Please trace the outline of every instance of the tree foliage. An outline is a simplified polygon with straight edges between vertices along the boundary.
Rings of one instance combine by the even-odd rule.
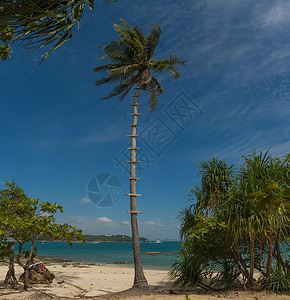
[[[16,43],[26,49],[35,50],[48,46],[52,47],[42,55],[40,57],[41,60],[39,64],[45,60],[52,52],[72,38],[74,25],[79,25],[87,2],[91,11],[94,6],[94,0],[52,0],[48,1],[38,0],[0,0],[0,39],[3,43],[0,47],[0,56],[4,61],[12,54],[11,45]],[[116,2],[117,0],[112,1],[104,0],[107,2]]]
[[[124,20],[120,18],[122,25],[113,24],[115,30],[119,36],[119,40],[114,40],[101,48],[105,54],[100,58],[110,62],[107,64],[99,66],[93,69],[94,72],[104,71],[107,76],[96,81],[95,84],[98,86],[108,83],[118,83],[111,93],[102,99],[107,99],[116,96],[120,96],[120,101],[126,96],[134,84],[140,81],[146,72],[148,73],[147,80],[141,88],[149,93],[149,112],[153,111],[157,105],[157,97],[165,91],[162,86],[152,74],[164,72],[169,74],[174,79],[178,79],[180,74],[176,69],[176,65],[185,65],[185,61],[179,58],[175,55],[170,55],[170,57],[158,60],[154,60],[154,54],[160,38],[161,32],[159,25],[152,24],[146,37],[138,26],[132,27]]]
[[[277,292],[279,283],[272,284],[278,278],[286,277],[281,282],[281,286],[288,286],[282,283],[289,274],[289,263],[286,256],[289,239],[289,190],[290,186],[289,175],[289,154],[282,158],[271,157],[268,152],[258,154],[254,153],[243,157],[244,162],[239,169],[235,170],[225,162],[214,158],[200,164],[201,185],[193,188],[187,196],[191,204],[180,213],[181,227],[180,235],[184,240],[182,253],[179,260],[174,265],[171,273],[173,278],[177,279],[181,276],[180,269],[184,261],[184,253],[199,258],[210,274],[207,279],[211,278],[211,288],[221,287],[226,288],[232,283],[238,283],[238,275],[242,274],[246,284],[251,287],[255,286],[254,271],[260,272],[262,285],[267,290],[266,283],[271,283]],[[201,285],[200,281],[189,281],[185,284],[194,286]],[[219,271],[216,276],[212,278],[215,271]]]
[[[11,255],[11,242],[9,242],[8,243],[7,238],[3,233],[3,231],[1,235],[0,233],[0,261],[7,257]]]
[[[32,257],[35,252],[34,246],[36,241],[48,238],[56,240],[60,239],[66,241],[71,245],[75,239],[84,242],[81,231],[68,224],[57,224],[54,215],[57,212],[63,212],[62,206],[48,202],[42,202],[38,199],[34,199],[25,194],[24,190],[12,180],[5,183],[6,188],[0,190],[0,232],[12,240],[11,245],[10,263],[8,272],[6,278],[6,282],[10,282],[14,285],[16,279],[14,273],[14,258],[16,257],[18,264],[23,268],[26,275],[24,282],[24,288],[27,289],[28,268],[31,263]],[[29,246],[29,250],[23,251],[23,247],[27,242]],[[20,258],[23,255],[27,257],[26,263],[23,263]]]

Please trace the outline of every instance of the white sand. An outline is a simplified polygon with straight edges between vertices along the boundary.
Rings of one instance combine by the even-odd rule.
[[[7,266],[0,266],[0,299],[27,299],[31,300],[36,299],[38,300],[43,299],[86,299],[86,297],[93,299],[99,295],[98,299],[135,299],[146,300],[161,299],[184,300],[184,293],[176,291],[175,295],[167,294],[171,288],[170,280],[167,277],[167,271],[155,270],[145,270],[145,274],[149,284],[156,287],[156,290],[164,292],[161,294],[155,294],[139,296],[123,296],[111,294],[118,292],[123,291],[132,287],[134,272],[132,268],[116,266],[98,266],[94,265],[72,266],[63,267],[61,263],[47,266],[50,271],[54,273],[56,277],[51,285],[34,285],[27,291],[22,290],[23,286],[20,282],[16,289],[12,291],[6,287],[3,283],[7,270]],[[271,295],[264,293],[242,292],[231,292],[229,293],[211,294],[207,295],[189,294],[191,300],[211,300],[221,298],[228,299],[251,300],[290,300],[290,296],[282,295]],[[22,268],[16,265],[16,274],[18,279],[22,272]]]

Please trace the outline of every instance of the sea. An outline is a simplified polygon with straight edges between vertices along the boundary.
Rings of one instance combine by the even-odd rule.
[[[44,257],[67,259],[73,261],[83,261],[92,262],[98,264],[102,264],[124,266],[133,266],[133,254],[132,243],[128,242],[87,242],[84,244],[75,241],[71,247],[67,242],[53,241],[45,241],[43,242],[37,242],[35,248],[39,249],[37,253],[38,256],[46,256]],[[169,270],[173,261],[177,259],[177,253],[180,249],[180,242],[176,241],[147,241],[143,242],[140,242],[142,264],[145,269],[150,269]],[[144,254],[147,252],[162,252],[163,254],[152,255]]]

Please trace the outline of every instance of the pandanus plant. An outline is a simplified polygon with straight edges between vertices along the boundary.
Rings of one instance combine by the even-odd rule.
[[[144,35],[138,26],[132,27],[125,21],[121,19],[122,25],[113,24],[115,30],[119,35],[119,40],[114,40],[101,48],[105,54],[101,58],[111,63],[99,66],[93,69],[94,72],[105,71],[107,76],[94,82],[98,86],[108,83],[117,83],[112,92],[101,100],[119,96],[122,101],[135,84],[137,85],[135,93],[133,97],[133,112],[129,114],[134,118],[131,127],[131,134],[127,136],[131,138],[131,146],[127,149],[131,151],[130,161],[126,161],[130,164],[130,193],[125,194],[130,196],[130,206],[131,222],[133,245],[133,250],[135,274],[133,287],[147,287],[148,284],[143,271],[141,260],[140,246],[138,230],[137,214],[142,212],[137,211],[136,198],[141,196],[136,192],[136,181],[141,179],[136,177],[136,164],[140,162],[136,160],[136,151],[139,149],[136,147],[137,129],[138,108],[138,98],[141,90],[149,92],[149,112],[154,111],[157,105],[157,97],[165,91],[162,86],[152,74],[157,73],[166,72],[174,79],[178,79],[180,74],[176,69],[175,65],[184,65],[185,61],[179,58],[175,55],[170,55],[170,57],[158,60],[153,59],[155,51],[159,41],[161,33],[161,28],[157,25],[151,25],[148,36]]]

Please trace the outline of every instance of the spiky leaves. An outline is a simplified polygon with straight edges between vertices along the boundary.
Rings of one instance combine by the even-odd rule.
[[[171,55],[169,59],[153,60],[154,54],[160,38],[161,30],[158,25],[151,25],[148,35],[145,37],[141,30],[138,26],[132,27],[124,20],[120,18],[122,25],[113,24],[115,30],[118,34],[120,38],[109,43],[102,48],[104,55],[100,58],[111,62],[108,64],[102,65],[93,69],[94,72],[105,71],[107,76],[96,81],[97,86],[107,83],[118,83],[111,93],[102,99],[107,99],[116,96],[120,96],[120,101],[124,98],[134,84],[141,81],[142,75],[146,70],[152,73],[157,73],[166,72],[174,79],[178,79],[180,75],[176,69],[176,65],[185,65],[185,61],[179,58],[175,55]],[[151,76],[149,81],[142,84],[142,89],[149,93],[149,112],[155,110],[157,103],[157,97],[165,91],[162,86],[154,76]]]
[[[41,59],[39,64],[43,62],[52,52],[69,40],[72,36],[72,30],[76,24],[79,25],[86,4],[88,1],[90,10],[93,10],[94,0],[52,0],[48,1],[32,0],[0,0],[0,34],[1,32],[1,28],[7,28],[14,31],[14,39],[10,42],[14,43],[17,41],[22,46],[27,49],[36,50],[52,44],[52,48],[39,57]],[[117,0],[110,1],[106,0],[108,2],[116,2]]]

